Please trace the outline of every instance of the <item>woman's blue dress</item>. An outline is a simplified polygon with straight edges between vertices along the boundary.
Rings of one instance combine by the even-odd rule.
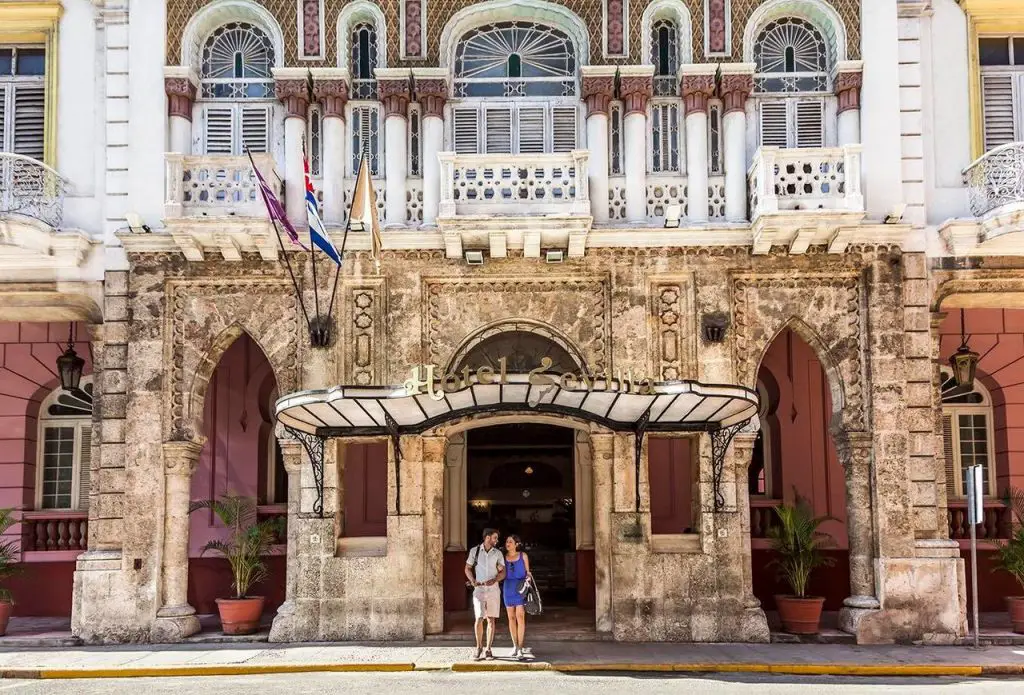
[[[513,562],[506,560],[505,563],[506,574],[502,589],[504,603],[506,607],[512,607],[524,605],[525,601],[525,596],[518,594],[516,589],[520,581],[527,576],[525,562],[521,552],[519,558]]]

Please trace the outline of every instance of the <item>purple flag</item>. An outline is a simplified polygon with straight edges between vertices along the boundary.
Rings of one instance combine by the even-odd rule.
[[[292,242],[305,250],[294,227],[288,219],[283,206],[265,180],[252,158],[252,154],[247,151],[254,172],[258,180],[260,191],[266,206],[270,220],[279,222]]]

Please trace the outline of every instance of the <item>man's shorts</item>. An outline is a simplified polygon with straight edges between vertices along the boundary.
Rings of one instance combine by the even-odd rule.
[[[474,616],[478,620],[485,618],[498,618],[500,614],[501,599],[498,583],[490,586],[474,588],[473,595]]]

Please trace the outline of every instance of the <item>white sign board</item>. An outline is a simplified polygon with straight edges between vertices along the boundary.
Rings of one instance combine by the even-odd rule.
[[[966,482],[968,503],[968,524],[973,525],[981,523],[984,517],[983,512],[983,497],[984,493],[983,480],[983,469],[981,465],[974,465],[967,468]]]

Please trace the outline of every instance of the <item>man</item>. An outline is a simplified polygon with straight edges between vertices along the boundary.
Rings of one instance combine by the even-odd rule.
[[[490,528],[484,530],[482,543],[471,550],[466,562],[465,574],[473,589],[473,601],[475,624],[476,653],[474,659],[478,661],[484,656],[484,620],[487,624],[486,647],[485,659],[493,660],[492,647],[496,627],[495,622],[500,613],[501,599],[498,582],[502,580],[505,574],[504,555],[498,548],[498,530]]]

